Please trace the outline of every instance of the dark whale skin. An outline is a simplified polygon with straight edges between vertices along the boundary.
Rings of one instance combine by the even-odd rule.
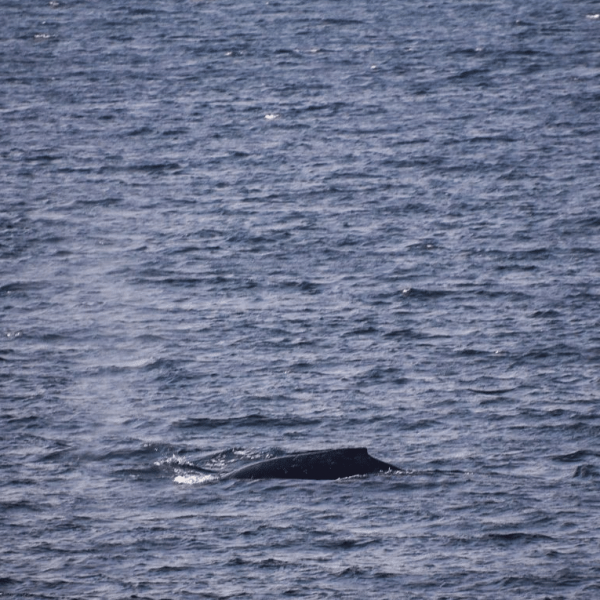
[[[400,471],[397,467],[374,458],[369,455],[366,448],[342,448],[325,450],[296,453],[280,457],[269,459],[245,466],[226,475],[225,479],[297,479],[330,480],[385,471]]]

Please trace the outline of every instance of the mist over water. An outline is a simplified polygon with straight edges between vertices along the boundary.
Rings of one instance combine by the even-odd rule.
[[[7,598],[428,598],[595,598],[599,591],[600,279],[600,9],[594,1],[366,2],[108,0],[104,2],[7,0],[0,23],[0,531],[0,595]],[[297,451],[358,445],[404,471],[331,481],[225,481],[200,469],[226,473],[251,462]]]

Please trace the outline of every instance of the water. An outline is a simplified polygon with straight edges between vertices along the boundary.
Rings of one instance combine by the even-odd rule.
[[[316,2],[62,1],[4,0],[0,25],[0,259],[1,503],[0,594],[7,598],[494,598],[594,599],[599,592],[599,401],[600,129],[600,19],[597,2],[552,0]],[[195,465],[226,472],[250,461],[296,450],[365,445],[375,457],[402,467],[405,472],[332,481],[221,481],[201,475]]]

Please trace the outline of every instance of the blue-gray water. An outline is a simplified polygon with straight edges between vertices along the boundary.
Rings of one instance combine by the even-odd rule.
[[[399,0],[363,1],[3,0],[0,21],[0,538],[0,597],[37,599],[222,598],[593,599],[600,594],[600,8],[593,0]],[[401,466],[405,472],[331,481],[215,481],[191,468],[195,465],[226,471],[256,459],[300,450],[365,445],[375,457]]]

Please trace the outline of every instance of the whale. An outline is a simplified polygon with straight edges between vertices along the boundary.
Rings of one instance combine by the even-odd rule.
[[[244,466],[221,477],[225,479],[251,480],[262,479],[296,479],[319,480],[332,480],[381,472],[402,471],[398,467],[379,460],[369,455],[367,448],[342,448],[299,452],[264,460]]]

